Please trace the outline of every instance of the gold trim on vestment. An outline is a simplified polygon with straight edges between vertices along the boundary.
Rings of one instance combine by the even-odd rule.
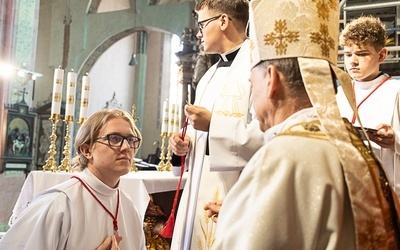
[[[360,229],[359,231],[358,240],[359,246],[367,247],[373,247],[370,249],[383,249],[387,247],[390,249],[396,249],[397,245],[396,240],[396,232],[395,227],[400,228],[399,227],[395,203],[396,196],[393,196],[389,182],[380,162],[362,140],[360,132],[350,124],[348,120],[344,118],[343,120],[349,135],[352,143],[361,154],[367,164],[369,171],[376,174],[374,175],[379,177],[373,179],[374,185],[377,190],[380,206],[382,210],[382,215],[385,222],[386,232],[376,230],[376,219],[365,218],[365,223],[359,224]],[[285,135],[292,136],[300,136],[309,138],[329,140],[328,136],[323,132],[321,130],[322,126],[319,120],[300,123],[292,126],[282,132],[277,134],[277,136]]]
[[[282,135],[299,136],[312,138],[319,139],[328,140],[328,138],[325,134],[321,132],[321,127],[322,127],[319,121],[320,120],[315,120],[315,121],[299,123],[294,125],[290,127],[284,131],[278,134],[277,135],[277,136]]]
[[[196,242],[198,249],[204,250],[208,249],[212,249],[213,246],[215,242],[216,224],[212,219],[208,217],[208,211],[204,210],[203,211],[203,219],[199,219],[199,224],[201,228],[201,233],[200,235],[196,235]],[[221,200],[220,193],[221,193],[219,188],[214,189],[214,194],[212,200],[212,201],[216,203],[217,201]]]

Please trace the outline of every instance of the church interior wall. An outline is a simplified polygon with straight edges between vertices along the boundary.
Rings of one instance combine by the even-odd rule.
[[[107,12],[111,10],[116,11],[121,10],[125,10],[130,8],[129,0],[102,0],[98,6],[97,11],[97,13]]]
[[[103,108],[106,102],[110,100],[114,92],[109,85],[115,89],[116,97],[125,110],[129,111],[136,100],[127,100],[128,96],[134,96],[135,74],[135,67],[127,66],[135,46],[135,41],[127,42],[121,41],[132,38],[123,38],[113,45],[97,58],[94,64],[89,67],[92,84],[90,98],[89,113],[92,113],[99,108]],[[95,50],[95,46],[101,46],[106,34],[110,34],[120,31],[123,25],[132,21],[127,20],[127,10],[105,13],[85,15],[82,11],[85,3],[72,1],[71,20],[71,29],[68,65],[65,69],[66,72],[73,68],[77,71],[87,57]],[[62,20],[65,15],[65,5],[58,1],[43,0],[41,6],[39,32],[39,40],[37,50],[38,57],[37,64],[38,71],[45,72],[43,77],[36,81],[37,88],[44,89],[38,95],[36,102],[37,106],[50,101],[53,70],[62,59],[63,34],[64,26]],[[160,43],[170,43],[171,32],[163,31],[157,27],[150,28],[148,43],[147,54],[147,65],[152,65],[146,72],[146,98],[145,111],[156,115],[153,119],[150,115],[142,118],[146,125],[143,129],[144,136],[150,138],[150,144],[144,143],[137,157],[146,157],[155,150],[153,144],[158,138],[153,135],[158,134],[159,126],[160,100],[160,94],[158,88],[166,88],[168,97],[169,84],[166,79],[170,78],[169,66],[170,62],[160,61]],[[160,20],[153,15],[154,10],[150,16],[142,13],[147,11],[144,6],[141,13],[133,18],[130,12],[129,18],[140,24],[147,23],[157,24],[153,20]],[[113,6],[109,2],[110,6],[100,4],[98,10],[103,11],[108,8],[118,8],[122,6]],[[170,37],[161,41],[159,35],[166,34]],[[87,72],[81,71],[80,76]],[[163,21],[168,25],[169,20]],[[48,55],[47,61],[44,55]],[[170,14],[166,16],[177,16]],[[161,80],[165,82],[160,84]],[[66,85],[63,90],[66,91]]]
[[[64,21],[66,18],[66,4],[59,0],[54,1],[49,1],[50,6],[50,12],[44,12],[40,8],[40,14],[41,18],[48,19],[44,22],[50,22],[49,31],[49,40],[45,43],[48,47],[43,48],[46,50],[49,50],[49,56],[45,62],[38,62],[38,66],[43,64],[47,66],[54,67],[60,66],[63,67],[67,66],[62,64],[63,56],[64,52],[63,49],[64,45],[69,46],[74,45],[77,41],[70,42],[70,37],[64,37],[64,28],[65,30]],[[39,32],[43,30],[44,27],[39,26]],[[75,14],[75,12],[71,10],[70,14]],[[69,52],[73,53],[73,49]],[[37,53],[41,53],[38,50]],[[75,23],[70,25],[75,25]],[[73,30],[72,34],[75,32]]]
[[[148,142],[142,145],[141,151],[138,157],[143,158],[147,158],[149,154],[154,153],[161,140],[160,134],[161,128],[162,106],[162,101],[169,96],[170,76],[171,73],[169,65],[174,62],[172,61],[170,56],[171,52],[171,39],[172,35],[170,34],[158,32],[150,32],[148,45],[147,58],[149,67],[147,67],[147,73],[145,93],[146,92],[144,103],[144,116],[140,118],[143,122],[141,127],[143,138]]]
[[[111,101],[114,92],[117,100],[120,102],[120,108],[129,111],[134,101],[132,100],[134,81],[135,68],[128,65],[131,55],[132,48],[134,41],[134,35],[131,35],[120,40],[114,44],[103,53],[94,64],[90,72],[88,72],[91,79],[91,86],[89,98],[90,102],[89,107],[89,115],[101,109],[105,108],[106,102]]]
[[[175,63],[171,57],[172,47],[171,40],[173,34],[180,36],[184,28],[195,26],[192,12],[195,0],[158,0],[154,1],[144,0],[99,0],[93,13],[88,14],[89,4],[95,1],[83,0],[36,0],[39,9],[35,58],[32,69],[44,75],[36,80],[35,97],[32,101],[33,83],[29,82],[28,105],[37,109],[51,101],[54,68],[60,65],[64,68],[66,74],[71,68],[78,72],[81,78],[87,71],[91,77],[91,85],[89,115],[102,108],[114,100],[114,104],[130,112],[133,104],[137,103],[135,96],[144,95],[143,112],[139,124],[144,138],[144,142],[137,156],[142,159],[154,152],[160,141],[160,132],[162,112],[162,103],[174,90],[170,90],[172,75],[171,64]],[[0,233],[5,228],[26,175],[21,171],[7,171],[0,174]],[[0,60],[8,60],[13,54],[14,47],[12,34],[16,28],[8,23],[13,23],[10,14],[19,1],[0,0]],[[146,29],[147,35],[146,63],[145,72],[138,72],[139,68],[127,65],[132,55],[137,49],[135,29],[139,30]],[[14,89],[22,88],[12,81],[7,82],[0,79],[0,103],[12,104]],[[400,41],[398,28],[399,10],[397,6],[395,10],[384,8],[378,11],[394,26],[395,42],[397,47]],[[135,93],[139,73],[145,74],[145,88],[143,93]],[[368,5],[376,1],[364,0],[348,0],[348,6],[360,4]],[[373,9],[369,11],[348,12],[348,17],[361,15],[366,13],[373,14],[379,10]],[[0,107],[0,120],[4,121],[6,117],[4,107]],[[393,66],[393,72],[398,73],[398,64],[392,63],[384,66]],[[0,123],[1,136],[6,133],[6,126]],[[70,26],[69,35],[64,33],[68,23]],[[0,142],[0,153],[4,149]],[[79,126],[75,125],[72,134]],[[38,141],[34,136],[32,142]],[[64,94],[67,89],[64,84]],[[112,39],[118,37],[117,42]]]
[[[41,73],[44,75],[42,77],[36,80],[36,88],[41,91],[35,91],[35,98],[33,102],[33,107],[40,107],[46,102],[51,101],[51,84],[53,81],[54,68],[50,67],[51,55],[49,47],[53,46],[49,43],[51,35],[52,19],[52,7],[51,0],[41,0],[40,5],[38,31],[37,45],[36,50],[36,71]]]
[[[103,13],[93,14],[86,14],[89,1],[73,0],[40,0],[38,16],[37,41],[35,52],[34,71],[39,72],[44,75],[35,81],[35,99],[30,98],[29,106],[36,109],[51,102],[54,69],[59,66],[65,69],[65,83],[67,72],[73,69],[79,73],[77,92],[78,93],[82,75],[86,73],[86,68],[91,78],[91,85],[89,113],[92,113],[103,107],[112,99],[115,91],[115,98],[124,110],[130,111],[134,102],[137,68],[128,65],[130,59],[137,46],[134,32],[125,36],[121,36],[120,40],[107,43],[108,39],[130,29],[148,27],[145,89],[144,116],[139,118],[143,121],[142,131],[145,142],[138,157],[144,158],[155,150],[153,143],[160,140],[160,123],[162,100],[168,97],[171,72],[170,63],[176,63],[170,60],[171,48],[171,38],[173,34],[180,36],[184,27],[193,26],[191,11],[195,2],[188,2],[169,4],[162,6],[149,6],[147,0],[138,0],[139,4],[134,8],[126,9],[109,1],[107,5],[99,5],[98,10]],[[17,198],[25,177],[24,171],[7,171],[0,174],[0,184],[7,186],[0,191],[0,232],[6,227],[14,205]],[[11,103],[12,90],[15,86],[14,82],[10,81],[0,87],[2,103]],[[66,27],[64,22],[69,2],[71,19],[69,36],[65,37],[64,31]],[[80,125],[74,124],[72,130],[71,138],[74,138],[73,134]],[[120,8],[120,10],[107,12],[106,8]],[[32,95],[33,85],[31,81],[28,95]],[[1,59],[6,58],[1,50]],[[102,53],[96,54],[101,46]],[[64,83],[63,95],[67,90]],[[37,142],[36,136],[31,142]],[[5,0],[0,0],[2,6]],[[0,126],[4,131],[6,126]],[[13,48],[9,48],[10,54]],[[76,100],[79,101],[79,93]],[[31,169],[35,169],[34,163]]]
[[[163,44],[165,36],[160,32],[148,32],[147,62],[148,68],[147,66],[144,106],[144,115],[138,119],[141,119],[141,129],[143,140],[147,142],[143,144],[137,157],[140,158],[146,158],[148,154],[152,153],[153,149],[153,142],[160,139],[160,133],[157,132],[161,130],[160,122],[157,119],[161,109],[158,104],[160,97],[161,90],[167,91],[169,86],[161,85],[160,80],[162,75],[167,78],[170,72],[162,71]],[[159,89],[160,86],[163,89]]]

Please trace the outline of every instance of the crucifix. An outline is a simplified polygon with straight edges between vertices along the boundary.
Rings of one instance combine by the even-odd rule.
[[[25,99],[25,94],[29,94],[28,93],[26,90],[26,88],[23,88],[23,90],[18,92],[22,94],[22,99],[20,103],[22,103],[26,104]]]

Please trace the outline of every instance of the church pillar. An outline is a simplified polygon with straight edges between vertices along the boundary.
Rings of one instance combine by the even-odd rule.
[[[144,108],[145,90],[146,82],[147,60],[147,40],[148,36],[147,31],[142,30],[135,33],[137,38],[136,45],[138,65],[136,65],[135,73],[135,77],[134,102],[136,105],[136,117],[144,117]],[[139,129],[143,128],[142,127],[142,119],[137,124]]]
[[[0,63],[11,63],[12,59],[13,51],[13,44],[14,24],[16,16],[17,1],[11,0],[0,0],[0,59]],[[7,100],[8,86],[8,81],[0,76],[0,121],[7,121],[6,117],[4,113],[4,104],[9,101]],[[2,134],[6,129],[4,122],[0,122],[0,134]],[[4,144],[0,143],[0,155],[4,150],[3,145]]]
[[[195,36],[194,30],[189,28],[185,28],[181,38],[181,42],[183,45],[182,51],[177,52],[176,55],[179,60],[177,63],[180,68],[180,77],[177,82],[181,83],[182,93],[182,97],[180,107],[181,105],[182,111],[181,109],[182,114],[180,124],[183,124],[184,120],[184,106],[188,103],[193,104],[194,100],[194,89],[191,87],[193,82],[194,71],[198,49],[197,40]]]
[[[16,16],[16,1],[10,0],[0,0],[0,16],[3,18],[0,18],[0,57],[2,61],[10,61],[12,54],[13,42],[14,24]]]

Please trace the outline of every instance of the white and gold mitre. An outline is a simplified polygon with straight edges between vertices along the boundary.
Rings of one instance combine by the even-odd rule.
[[[250,3],[250,31],[251,53],[251,65],[254,66],[262,60],[296,57],[324,59],[333,64],[337,64],[337,57],[339,29],[339,0],[252,0]]]

